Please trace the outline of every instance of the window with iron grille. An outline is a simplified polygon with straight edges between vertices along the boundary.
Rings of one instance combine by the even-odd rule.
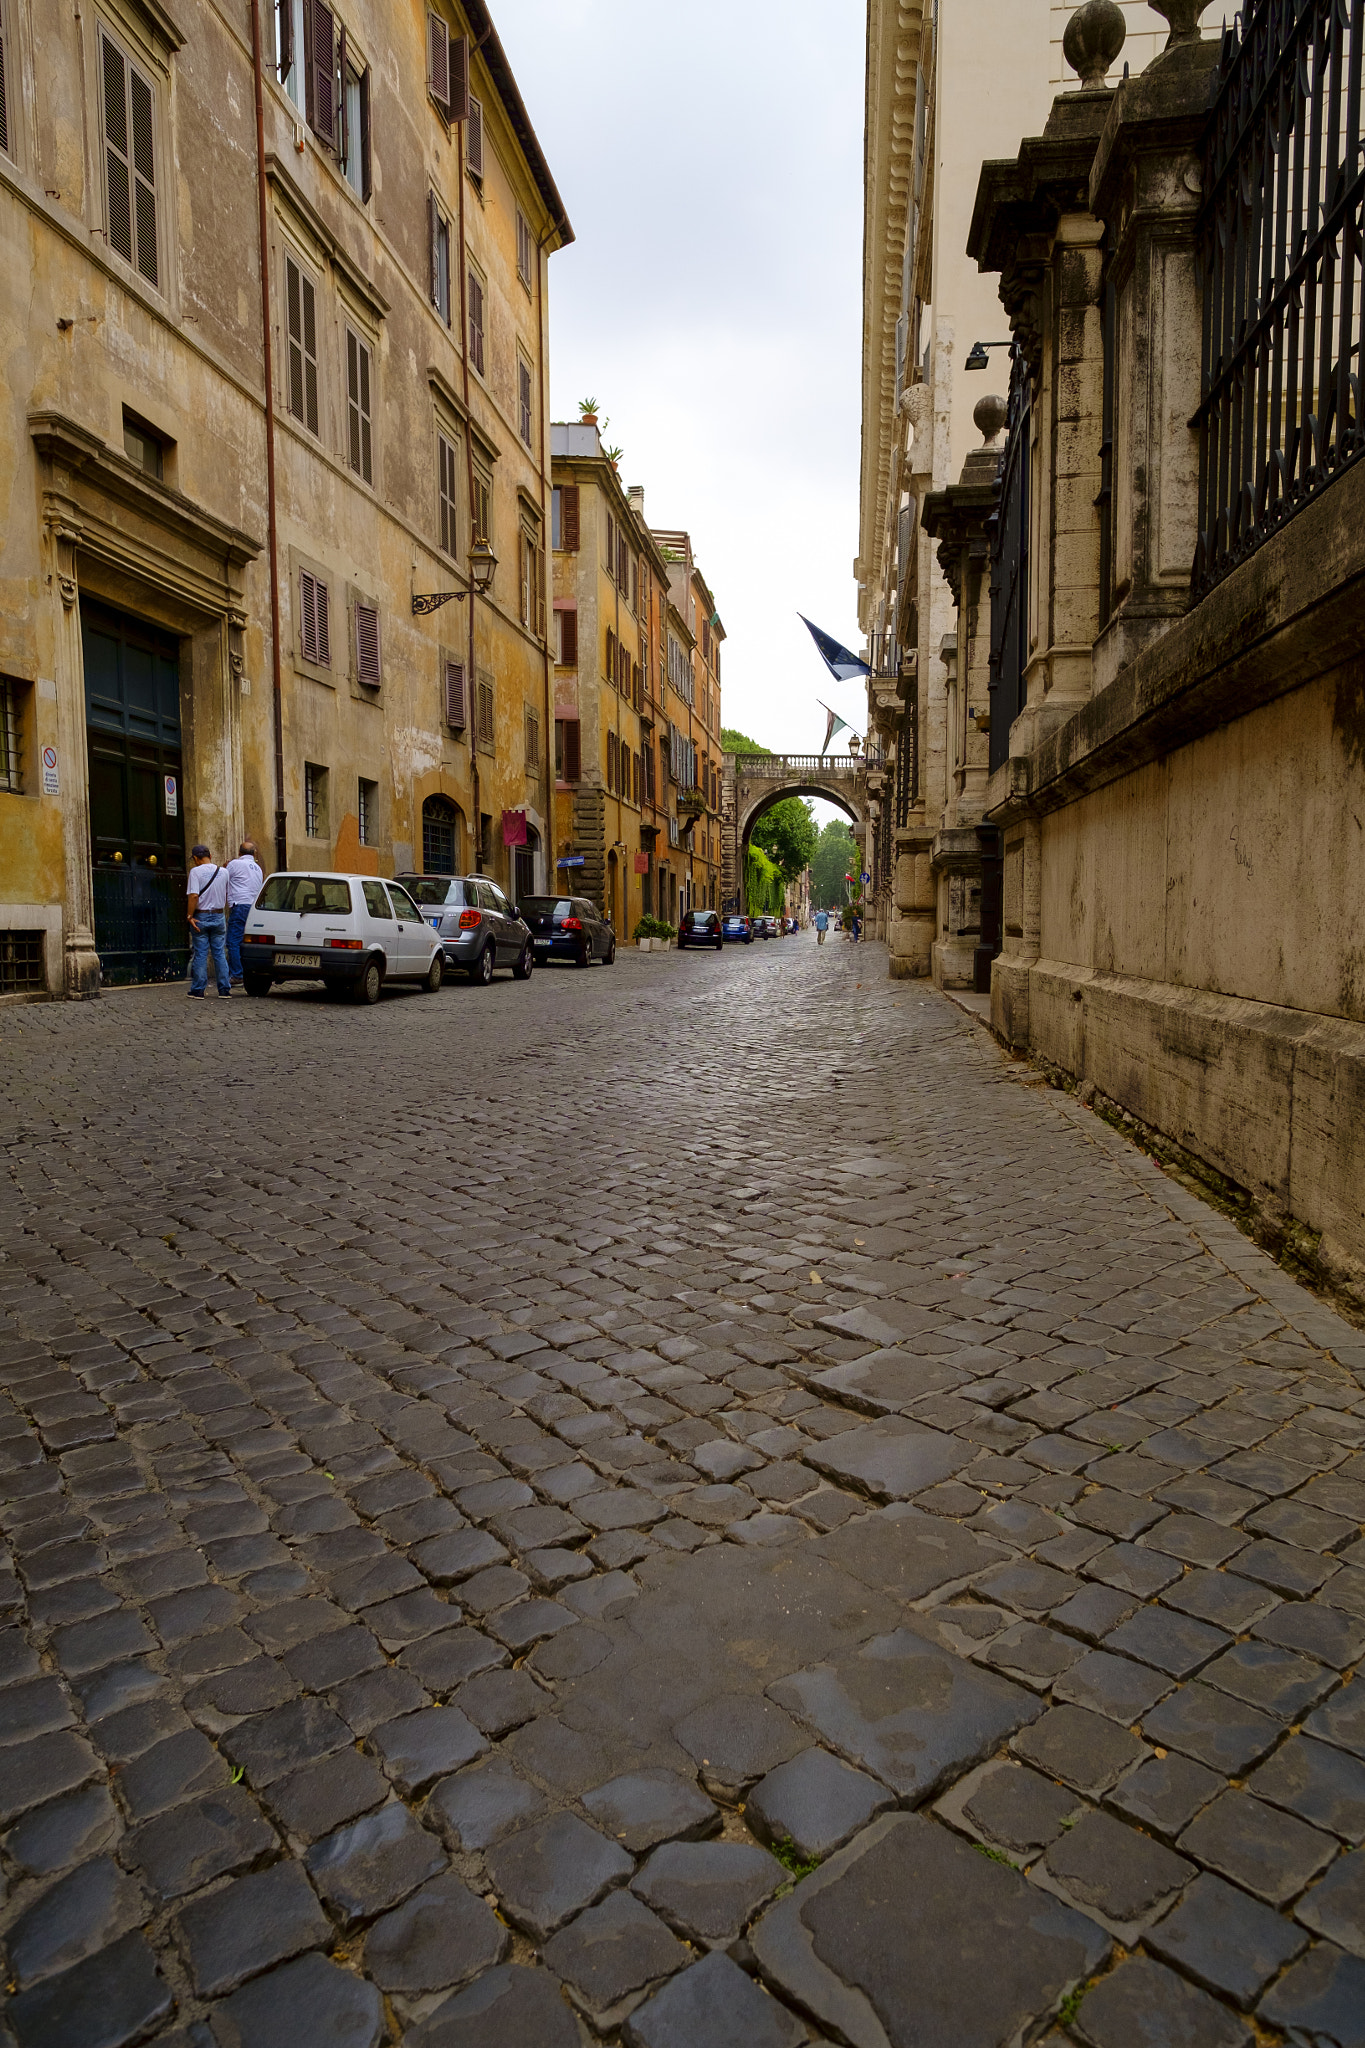
[[[325,837],[327,832],[327,810],[326,801],[327,769],[315,764],[305,762],[304,780],[305,835],[310,838]]]
[[[525,767],[528,772],[538,772],[540,767],[540,721],[536,714],[527,709],[525,716]]]
[[[300,572],[300,617],[299,646],[301,658],[322,667],[330,667],[329,589],[326,583],[306,569]]]
[[[314,283],[292,257],[285,256],[285,303],[287,342],[286,365],[286,397],[288,411],[314,435],[319,433],[319,416],[316,296]]]
[[[529,224],[519,208],[516,217],[517,241],[517,265],[519,280],[530,290],[533,278],[534,252],[535,244]]]
[[[0,791],[18,793],[22,791],[20,696],[21,685],[11,678],[0,678]]]
[[[44,952],[45,933],[40,930],[0,930],[0,994],[43,991],[46,987]]]
[[[360,844],[366,846],[374,844],[377,825],[378,784],[373,781],[360,779],[358,783],[358,836]]]
[[[151,82],[103,28],[100,33],[107,243],[153,287],[159,288],[158,207],[155,167],[155,91]]]
[[[443,551],[452,556],[458,553],[456,446],[443,434],[438,434],[438,490],[440,541]]]
[[[348,457],[351,469],[368,483],[372,481],[372,411],[371,402],[372,350],[349,327],[346,332],[347,358]]]

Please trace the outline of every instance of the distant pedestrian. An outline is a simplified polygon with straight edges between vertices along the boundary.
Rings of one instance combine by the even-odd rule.
[[[245,839],[240,842],[238,855],[227,864],[227,928],[226,939],[231,983],[237,986],[242,984],[241,938],[250,912],[263,885],[264,877],[256,856],[256,847],[253,841]]]
[[[189,996],[202,999],[206,993],[208,957],[211,948],[218,995],[226,998],[232,994],[226,946],[227,873],[225,869],[213,863],[209,847],[199,843],[193,849],[194,865],[189,872],[187,884],[188,923],[193,937]]]
[[[815,921],[818,945],[824,945],[829,923],[828,912],[822,908],[816,912]]]
[[[853,942],[857,943],[861,937],[862,921],[860,914],[855,910],[852,917],[851,928],[851,937]]]

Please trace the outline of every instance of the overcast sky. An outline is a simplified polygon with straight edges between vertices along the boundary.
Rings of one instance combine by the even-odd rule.
[[[693,0],[685,10],[641,0],[494,0],[495,20],[578,239],[550,260],[551,416],[573,420],[580,397],[595,396],[611,424],[604,438],[623,447],[622,482],[642,484],[651,527],[687,527],[727,632],[722,671],[724,721],[777,750],[817,751],[825,733],[821,697],[863,730],[866,703],[859,689],[833,682],[796,614],[801,611],[855,649],[860,389],[862,166],[865,8],[861,0]]]

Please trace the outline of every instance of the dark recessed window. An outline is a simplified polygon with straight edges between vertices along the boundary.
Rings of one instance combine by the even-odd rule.
[[[163,478],[165,442],[161,436],[144,421],[125,407],[123,414],[123,433],[125,453],[141,470],[159,480]]]

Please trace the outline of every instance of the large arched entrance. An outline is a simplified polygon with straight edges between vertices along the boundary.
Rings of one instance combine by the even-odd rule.
[[[726,753],[723,771],[724,853],[724,890],[726,907],[740,907],[747,851],[754,826],[776,804],[791,796],[820,798],[847,814],[867,867],[870,853],[868,763],[856,756],[737,755]]]

